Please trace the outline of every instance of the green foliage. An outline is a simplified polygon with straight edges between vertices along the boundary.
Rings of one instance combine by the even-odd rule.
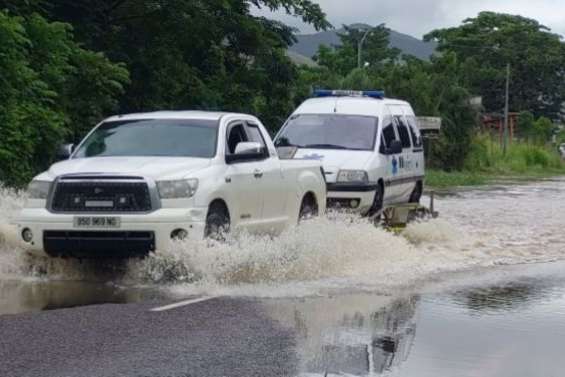
[[[442,118],[442,128],[439,140],[433,142],[431,150],[431,162],[432,167],[448,170],[461,169],[463,165],[471,144],[471,135],[476,122],[476,115],[474,111],[469,105],[468,101],[472,94],[463,86],[461,69],[456,55],[448,53],[439,57],[434,57],[430,63],[411,58],[407,59],[404,64],[396,65],[385,71],[383,79],[385,91],[389,95],[409,101],[418,115],[437,116]]]
[[[480,173],[503,174],[522,174],[543,171],[565,173],[565,166],[556,150],[545,146],[516,141],[509,145],[506,155],[503,152],[502,146],[488,135],[480,134],[473,137],[472,148],[465,162],[465,170]]]
[[[115,109],[116,97],[123,93],[122,83],[127,82],[127,71],[118,65],[114,65],[104,57],[82,49],[73,40],[70,26],[62,23],[51,23],[35,13],[26,18],[11,16],[0,11],[0,135],[0,180],[11,185],[22,185],[35,173],[47,167],[53,159],[56,146],[63,140],[70,137],[74,128],[81,124],[93,123],[93,113],[99,121],[101,114]],[[96,86],[96,81],[111,80],[113,85]],[[83,60],[90,56],[89,62]]]
[[[299,73],[284,52],[294,39],[291,28],[279,22],[251,15],[251,6],[266,7],[272,10],[283,9],[320,29],[330,27],[320,6],[309,0],[106,0],[95,1],[0,0],[0,165],[0,180],[11,185],[22,185],[33,175],[51,164],[56,145],[66,140],[77,142],[96,123],[112,113],[167,109],[219,109],[254,113],[263,119],[266,125],[273,130],[277,129],[295,105],[293,101],[298,90],[295,86]]]
[[[545,117],[541,117],[536,120],[531,112],[525,111],[519,114],[518,119],[518,134],[521,139],[529,142],[530,143],[545,144],[549,142],[554,133],[555,127],[552,121]]]
[[[358,68],[358,50],[359,44],[365,36],[362,49],[361,62],[363,66],[367,63],[371,69],[378,69],[388,62],[394,61],[400,56],[400,50],[389,47],[389,40],[390,30],[383,24],[369,30],[365,28],[356,28],[343,25],[345,32],[339,35],[341,42],[339,46],[328,46],[322,45],[314,59],[322,66],[327,68],[331,71],[343,76],[348,75],[353,69]]]
[[[489,12],[482,12],[475,18],[466,19],[461,26],[445,29],[436,30],[426,35],[425,40],[438,40],[440,52],[455,52],[462,63],[466,83],[473,93],[483,96],[483,102],[488,112],[500,112],[504,105],[505,94],[506,65],[511,64],[511,87],[510,106],[511,110],[530,110],[537,116],[544,116],[555,119],[561,110],[561,105],[565,100],[565,83],[563,79],[565,58],[565,45],[559,35],[551,33],[546,27],[531,19],[519,16]]]
[[[456,171],[448,172],[441,170],[431,169],[427,169],[426,172],[425,182],[427,187],[442,188],[446,188],[460,186],[473,186],[486,184],[488,180],[487,176],[479,173],[466,171]]]

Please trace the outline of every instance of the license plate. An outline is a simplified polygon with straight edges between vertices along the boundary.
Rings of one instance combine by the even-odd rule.
[[[98,216],[94,217],[89,217],[81,216],[74,218],[74,227],[77,228],[120,228],[121,224],[121,219],[118,217],[102,217]]]

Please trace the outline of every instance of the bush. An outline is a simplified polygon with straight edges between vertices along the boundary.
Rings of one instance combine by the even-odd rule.
[[[545,171],[565,170],[565,167],[557,151],[546,146],[523,141],[515,141],[508,145],[508,151],[504,156],[503,149],[498,140],[493,140],[489,135],[479,134],[474,136],[470,152],[465,161],[465,170],[477,172],[501,174],[524,173],[531,171]]]

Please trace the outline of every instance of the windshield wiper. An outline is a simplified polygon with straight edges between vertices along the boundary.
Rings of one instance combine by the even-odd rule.
[[[312,144],[304,146],[304,148],[324,149],[338,149],[343,150],[350,149],[348,148],[343,146],[332,144]]]

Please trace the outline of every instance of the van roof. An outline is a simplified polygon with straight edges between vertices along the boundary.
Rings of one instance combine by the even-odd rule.
[[[333,97],[312,98],[307,100],[297,108],[294,114],[319,114],[332,113],[358,115],[374,116],[379,117],[383,111],[385,105],[401,105],[410,107],[408,102],[400,100],[387,98],[379,99],[365,97],[331,96]]]

